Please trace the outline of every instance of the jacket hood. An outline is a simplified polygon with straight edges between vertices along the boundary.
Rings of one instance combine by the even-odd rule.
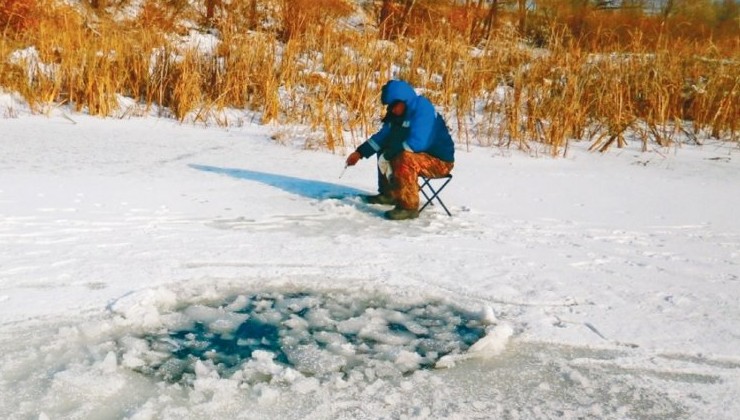
[[[411,85],[404,81],[398,80],[391,80],[382,87],[381,96],[381,103],[384,105],[388,105],[396,101],[403,101],[408,105],[418,96]]]

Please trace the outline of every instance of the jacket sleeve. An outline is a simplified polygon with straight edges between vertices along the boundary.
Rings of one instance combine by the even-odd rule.
[[[381,151],[383,148],[391,130],[390,124],[386,122],[382,126],[380,130],[359,146],[356,150],[358,152],[362,155],[363,158],[367,158]]]

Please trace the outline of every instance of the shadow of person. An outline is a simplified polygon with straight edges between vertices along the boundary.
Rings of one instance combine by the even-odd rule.
[[[195,164],[188,165],[197,170],[225,175],[239,179],[258,182],[283,190],[289,193],[317,200],[328,199],[339,199],[368,193],[361,190],[343,185],[319,181],[245,169],[227,168]]]

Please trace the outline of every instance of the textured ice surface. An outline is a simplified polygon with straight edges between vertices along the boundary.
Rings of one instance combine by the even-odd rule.
[[[313,294],[272,292],[234,296],[215,306],[191,305],[165,318],[165,328],[140,336],[121,340],[124,350],[124,360],[136,360],[129,366],[138,371],[161,377],[167,381],[191,383],[197,376],[199,363],[209,366],[223,378],[238,374],[249,378],[251,382],[268,381],[288,368],[323,381],[335,377],[345,378],[355,373],[377,377],[399,377],[420,369],[433,367],[441,357],[461,355],[485,334],[489,318],[441,302],[401,303],[381,298],[362,301],[343,294]]]

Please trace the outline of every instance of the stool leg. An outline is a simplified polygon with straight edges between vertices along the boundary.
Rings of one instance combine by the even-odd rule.
[[[419,188],[421,192],[425,198],[425,202],[422,206],[419,211],[420,212],[430,204],[432,204],[433,206],[432,199],[427,193],[425,189],[425,188],[429,188],[434,194],[434,191],[430,183],[430,179],[429,179],[425,177],[421,177],[424,181],[420,186]]]
[[[451,217],[452,215],[439,196],[439,195],[442,191],[452,179],[450,176],[435,192],[434,196],[443,208],[447,214],[447,215]]]
[[[419,212],[423,211],[429,204],[434,204],[433,202],[434,198],[443,208],[449,217],[453,216],[449,210],[439,196],[439,195],[451,180],[453,178],[450,176],[440,187],[435,190],[431,183],[431,179],[424,177],[421,178],[425,181],[421,184],[420,188],[426,200],[424,204],[419,210]],[[424,188],[428,188],[431,192],[431,195],[428,195]]]

